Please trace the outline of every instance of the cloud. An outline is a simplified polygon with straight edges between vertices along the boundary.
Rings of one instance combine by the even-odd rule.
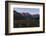
[[[26,13],[35,14],[39,14],[40,11],[39,8],[15,8],[16,11],[20,13],[24,13],[22,12]]]

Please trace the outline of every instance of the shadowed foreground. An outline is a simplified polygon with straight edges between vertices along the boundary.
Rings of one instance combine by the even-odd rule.
[[[17,28],[22,27],[39,27],[39,21],[37,20],[16,20],[15,23],[14,27],[16,28],[17,26]]]

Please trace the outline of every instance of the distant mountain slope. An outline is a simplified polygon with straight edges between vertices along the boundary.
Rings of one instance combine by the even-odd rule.
[[[17,19],[39,19],[39,14],[32,15],[28,13],[19,13],[16,11],[14,11],[14,18]]]

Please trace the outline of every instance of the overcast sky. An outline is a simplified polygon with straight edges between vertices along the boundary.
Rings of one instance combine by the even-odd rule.
[[[39,14],[40,11],[39,8],[15,8],[16,11],[20,13],[24,13],[22,12],[26,13],[35,14]]]

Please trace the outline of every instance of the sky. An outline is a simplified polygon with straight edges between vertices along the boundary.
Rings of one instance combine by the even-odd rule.
[[[16,11],[20,13],[24,13],[22,12],[26,13],[35,14],[39,14],[40,11],[39,8],[15,8]]]

